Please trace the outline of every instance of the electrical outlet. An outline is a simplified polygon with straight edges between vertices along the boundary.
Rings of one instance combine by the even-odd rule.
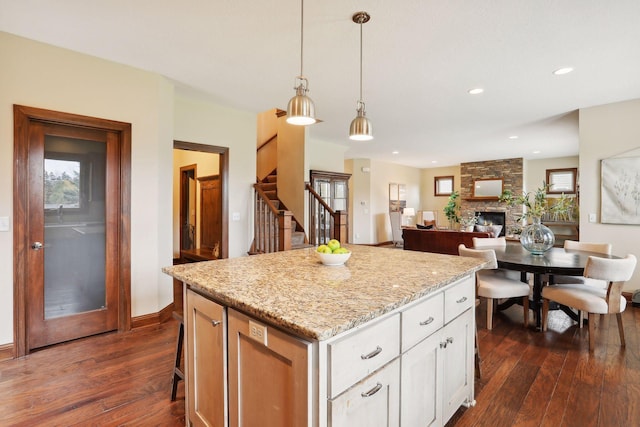
[[[267,327],[258,323],[254,322],[250,320],[249,323],[249,336],[253,339],[267,346]]]
[[[233,212],[232,215],[232,221],[240,221],[240,213],[238,212]]]
[[[10,227],[9,217],[0,217],[0,231],[9,231]]]

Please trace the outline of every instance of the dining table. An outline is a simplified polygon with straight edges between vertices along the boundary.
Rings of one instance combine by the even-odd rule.
[[[620,258],[616,256],[600,253],[577,250],[571,250],[558,247],[554,247],[540,255],[534,254],[525,249],[519,242],[507,242],[506,246],[485,247],[495,251],[499,268],[521,272],[521,281],[528,282],[527,272],[533,275],[533,285],[532,298],[530,302],[530,308],[534,311],[536,328],[541,329],[542,289],[544,285],[553,285],[553,275],[578,276],[583,275],[587,260],[591,256],[606,258]],[[575,320],[579,317],[567,307],[557,306]],[[504,309],[513,304],[514,300],[498,305],[498,309]],[[544,281],[545,276],[548,276],[548,280]]]

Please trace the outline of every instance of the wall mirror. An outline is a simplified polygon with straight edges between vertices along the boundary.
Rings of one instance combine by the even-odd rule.
[[[452,194],[454,186],[454,176],[438,176],[434,178],[434,196],[448,196]]]
[[[546,169],[547,194],[576,194],[577,168],[566,168],[564,169]]]
[[[498,198],[502,194],[503,188],[503,178],[491,178],[489,179],[475,179],[473,183],[473,198]]]

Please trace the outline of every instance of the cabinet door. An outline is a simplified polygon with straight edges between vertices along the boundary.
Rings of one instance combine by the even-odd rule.
[[[442,394],[438,388],[442,386],[443,349],[441,349],[442,337],[438,332],[430,337],[422,341],[410,350],[404,353],[401,358],[401,392],[402,400],[400,420],[403,427],[419,426],[437,426],[442,425]]]
[[[400,373],[399,366],[399,357],[395,360],[363,380],[336,398],[329,402],[329,413],[330,427],[387,427],[399,425],[399,406],[400,402],[399,377]]]
[[[293,427],[310,426],[312,413],[311,368],[311,344],[253,320],[247,316],[230,309],[228,316],[229,356],[229,426]]]
[[[444,421],[448,420],[466,400],[472,400],[473,395],[474,365],[474,333],[473,310],[468,310],[444,327],[441,338],[446,345],[443,352],[443,376]]]
[[[186,400],[188,420],[193,426],[221,426],[226,425],[226,390],[225,327],[225,312],[223,307],[204,297],[187,289],[187,310],[184,315],[186,329],[187,357],[186,369],[188,390]]]

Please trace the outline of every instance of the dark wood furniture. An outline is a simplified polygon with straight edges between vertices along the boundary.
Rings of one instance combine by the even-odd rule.
[[[550,274],[549,282],[553,284],[553,275],[582,276],[589,255],[606,258],[619,258],[615,256],[593,252],[570,250],[555,247],[541,255],[533,255],[518,242],[509,242],[503,247],[487,247],[495,250],[499,268],[513,270],[533,274],[533,300],[529,303],[536,316],[536,326],[539,330],[541,323],[540,311],[541,307],[542,274]],[[573,318],[574,313],[566,312]]]
[[[409,250],[438,253],[454,255],[458,255],[458,245],[462,243],[469,247],[473,247],[473,237],[478,237],[485,238],[490,237],[490,233],[482,232],[464,232],[445,230],[428,230],[413,228],[403,228],[404,249]]]

